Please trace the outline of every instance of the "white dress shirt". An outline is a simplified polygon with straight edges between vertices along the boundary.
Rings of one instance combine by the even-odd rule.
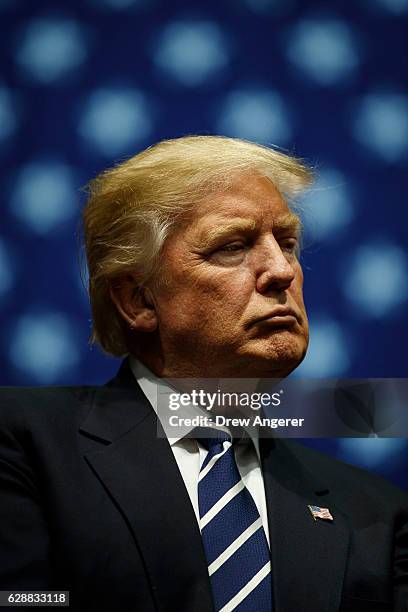
[[[204,461],[208,451],[194,439],[185,437],[193,428],[187,429],[184,435],[179,437],[172,437],[167,423],[161,422],[186,487],[199,525],[200,523],[198,496],[198,481],[200,468]],[[267,539],[269,544],[269,534],[266,502],[263,477],[260,465],[259,438],[250,428],[247,432],[252,442],[234,444],[235,457],[239,472],[243,481],[253,498],[259,512]],[[155,374],[137,359],[131,357],[130,362],[132,371],[143,392],[157,414],[158,394],[157,389],[160,384],[161,389],[166,388],[170,391],[170,387],[163,379],[159,379]],[[194,416],[198,413],[191,407],[184,408],[190,416]]]

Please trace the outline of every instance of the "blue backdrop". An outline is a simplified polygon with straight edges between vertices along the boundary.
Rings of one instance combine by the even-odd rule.
[[[77,225],[82,201],[80,186],[102,169],[160,139],[195,133],[214,133],[238,136],[264,143],[274,143],[307,159],[320,176],[313,190],[303,200],[306,233],[303,257],[306,300],[311,320],[311,346],[299,373],[306,376],[407,377],[408,327],[406,323],[408,289],[407,216],[404,176],[408,160],[408,100],[406,78],[408,0],[309,1],[293,0],[220,0],[216,1],[113,0],[49,1],[0,0],[1,48],[0,113],[1,202],[0,257],[0,383],[22,385],[102,383],[115,372],[119,363],[89,346],[90,316],[87,298],[78,273]],[[340,457],[380,472],[408,489],[408,449],[407,440],[321,440],[311,443]]]

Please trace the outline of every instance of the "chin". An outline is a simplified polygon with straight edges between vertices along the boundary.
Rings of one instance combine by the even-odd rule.
[[[270,375],[272,377],[284,377],[298,367],[305,357],[308,342],[306,338],[302,337],[294,337],[290,332],[284,332],[272,340],[259,342],[257,347],[252,346],[252,351],[248,352],[247,357],[251,356],[251,370],[262,372],[264,376]]]

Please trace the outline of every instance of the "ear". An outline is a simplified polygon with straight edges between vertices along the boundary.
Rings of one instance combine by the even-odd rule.
[[[120,314],[133,331],[152,332],[156,330],[158,326],[158,320],[151,291],[147,288],[140,285],[140,283],[134,275],[130,274],[114,280],[110,286],[110,295]]]

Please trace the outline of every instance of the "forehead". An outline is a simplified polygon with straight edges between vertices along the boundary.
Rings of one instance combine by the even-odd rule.
[[[265,223],[272,226],[279,225],[285,226],[299,223],[298,216],[291,212],[286,202],[277,189],[270,180],[264,177],[251,175],[240,177],[231,188],[226,191],[213,193],[202,200],[192,212],[189,221],[190,230],[201,233],[208,228],[230,226],[238,229],[253,228]]]

